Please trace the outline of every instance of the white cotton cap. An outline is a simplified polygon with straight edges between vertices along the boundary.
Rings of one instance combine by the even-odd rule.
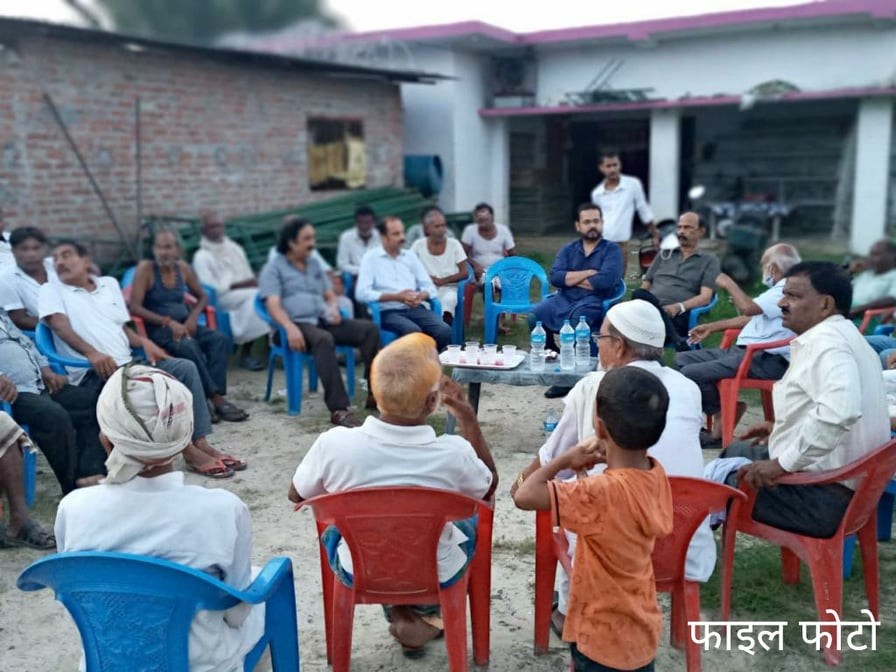
[[[610,308],[605,317],[618,332],[633,342],[656,347],[662,348],[666,338],[666,327],[657,307],[644,300],[637,299],[619,303]]]

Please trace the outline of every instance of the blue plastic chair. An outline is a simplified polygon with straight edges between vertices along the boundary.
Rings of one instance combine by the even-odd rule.
[[[77,368],[90,368],[92,364],[86,359],[77,358],[79,359],[63,357],[57,353],[52,331],[45,323],[39,322],[36,329],[35,336],[35,341],[38,351],[42,354],[49,360],[51,367],[56,374],[67,375],[66,367]]]
[[[894,505],[896,501],[896,480],[891,480],[882,494],[878,503],[877,514],[877,541],[889,541],[892,536],[892,528]],[[843,566],[843,579],[851,578],[854,552],[857,540],[856,535],[849,535],[844,541]]]
[[[382,310],[380,302],[371,302],[367,304],[371,319],[380,331],[380,348],[384,347],[396,339],[398,336],[395,332],[384,330],[381,325],[381,314]],[[438,298],[430,298],[428,302],[432,311],[441,318],[442,314],[441,304]]]
[[[120,282],[120,287],[123,289],[131,285],[133,282],[136,272],[136,265],[134,265],[125,270]]]
[[[466,288],[469,282],[473,282],[475,277],[472,265],[467,261],[468,274],[467,277],[457,283],[457,304],[455,311],[454,319],[452,323],[452,344],[463,344],[465,340],[465,326],[464,322],[465,302],[465,294]]]
[[[718,295],[714,292],[709,303],[704,306],[690,309],[688,330],[691,330],[695,328],[701,315],[709,312],[718,303]],[[693,350],[702,349],[702,343],[696,343],[689,346]]]
[[[199,570],[158,558],[111,552],[72,552],[47,556],[29,565],[18,578],[17,587],[25,592],[50,587],[74,619],[80,633],[88,672],[130,672],[134,670],[151,670],[159,672],[189,672],[188,643],[191,621],[198,610],[226,610],[242,602],[266,605],[264,634],[245,659],[244,670],[252,670],[269,644],[274,671],[294,672],[299,669],[298,633],[292,566],[289,558],[272,558],[246,590],[240,591]]]
[[[33,507],[36,494],[37,453],[27,449],[23,454],[23,467],[24,495],[25,503],[29,508]],[[4,411],[8,416],[13,417],[11,405],[8,402],[0,401],[0,411]],[[28,426],[22,426],[23,430],[28,434]]]
[[[302,405],[302,383],[305,367],[308,367],[308,385],[310,393],[317,390],[318,380],[315,362],[310,353],[293,351],[289,348],[287,335],[285,329],[273,320],[267,310],[261,295],[256,295],[254,306],[257,315],[279,334],[279,339],[270,338],[268,369],[265,402],[271,398],[274,370],[277,357],[282,359],[286,381],[288,414],[292,416],[300,414]],[[346,380],[346,390],[350,400],[355,396],[355,349],[350,346],[336,346],[337,353],[343,353],[345,358]]]
[[[498,317],[502,314],[529,314],[536,304],[546,298],[549,284],[545,270],[537,263],[525,257],[514,256],[501,259],[489,267],[483,280],[485,310],[484,321],[484,343],[496,343]],[[534,303],[530,298],[530,289],[533,278],[538,280],[540,285],[540,298]],[[495,302],[492,282],[495,277],[499,278],[501,290],[501,298],[499,302]]]
[[[232,330],[230,313],[221,309],[218,302],[218,295],[216,289],[210,285],[202,283],[202,287],[206,294],[208,299],[208,304],[216,310],[217,330],[221,332],[227,337],[231,350],[235,349]]]
[[[617,285],[616,290],[613,296],[604,300],[602,303],[602,312],[605,317],[608,310],[614,305],[622,301],[626,294],[628,289],[623,278],[620,278]],[[595,328],[599,329],[600,325],[591,325],[593,331]]]

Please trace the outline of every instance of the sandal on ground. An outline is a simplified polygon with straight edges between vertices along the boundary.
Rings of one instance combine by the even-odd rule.
[[[557,636],[562,638],[563,634],[563,630],[565,623],[565,615],[561,613],[558,609],[554,609],[551,615],[550,625],[552,630]]]
[[[250,416],[245,411],[237,407],[230,402],[224,402],[226,403],[216,406],[215,407],[215,413],[223,420],[233,422],[240,422],[245,420]]]
[[[210,400],[207,400],[207,406],[210,418],[210,422],[213,424],[218,424],[221,420],[214,406]]]
[[[54,535],[46,531],[35,521],[29,519],[24,524],[15,537],[6,534],[4,538],[7,546],[27,547],[39,550],[52,550],[56,548],[56,541]]]
[[[229,455],[221,455],[219,460],[227,467],[234,471],[242,471],[246,469],[248,465],[246,461]]]
[[[342,410],[333,411],[330,418],[331,423],[335,425],[350,428],[358,427],[362,424],[351,411],[346,409]]]
[[[234,470],[226,465],[220,458],[207,464],[207,466],[200,468],[193,465],[188,462],[186,464],[187,470],[213,479],[224,479],[231,478],[234,474]]]

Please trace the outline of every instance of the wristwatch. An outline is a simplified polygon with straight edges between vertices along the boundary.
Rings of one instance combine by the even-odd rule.
[[[684,303],[680,302],[679,301],[678,306],[680,310],[679,314],[682,314],[687,311],[686,310]]]

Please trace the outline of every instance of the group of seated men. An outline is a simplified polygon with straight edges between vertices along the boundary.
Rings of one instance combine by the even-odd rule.
[[[679,219],[680,249],[653,262],[639,298],[617,304],[600,318],[596,337],[601,369],[584,377],[566,397],[562,419],[531,465],[514,482],[512,492],[520,508],[551,508],[556,522],[587,537],[588,544],[569,544],[576,564],[589,574],[581,585],[612,579],[619,563],[595,553],[596,522],[587,505],[614,492],[650,494],[659,505],[625,552],[643,553],[648,541],[672,529],[662,474],[708,476],[733,484],[742,480],[759,489],[753,518],[784,529],[823,539],[835,531],[853,495],[850,486],[774,486],[785,473],[837,469],[886,442],[890,426],[879,357],[848,318],[855,305],[849,275],[833,263],[801,261],[794,247],[778,244],[765,251],[761,264],[767,291],[752,300],[696,246],[703,231],[696,216],[688,212]],[[12,380],[0,388],[18,420],[21,399],[60,408],[69,420],[52,429],[66,436],[46,439],[60,454],[52,468],[65,492],[108,469],[104,485],[65,498],[55,530],[60,550],[96,548],[95,538],[108,539],[101,550],[119,550],[114,524],[90,531],[78,514],[104,500],[115,501],[123,484],[139,479],[126,496],[152,494],[171,470],[170,457],[183,451],[187,464],[199,469],[202,458],[231,471],[246,464],[208,445],[212,410],[226,419],[239,419],[213,369],[201,374],[181,340],[197,339],[204,294],[187,266],[179,261],[176,237],[167,232],[155,238],[155,260],[138,269],[129,312],[143,318],[156,338],[140,336],[128,327],[129,309],[115,280],[90,274],[90,258],[76,242],[62,241],[53,248],[53,279],[37,280],[38,268],[22,257],[20,286],[37,285],[37,313],[29,316],[49,323],[61,354],[86,358],[90,368],[68,369],[66,379],[53,372],[6,312],[0,313],[0,367]],[[284,326],[291,346],[318,356],[314,343],[344,341],[361,348],[371,395],[367,402],[381,412],[358,426],[345,416],[332,419],[343,427],[322,434],[298,467],[288,493],[293,501],[348,488],[413,482],[488,498],[496,491],[497,471],[474,412],[455,385],[440,375],[437,337],[407,335],[377,355],[378,332],[369,322],[341,318],[328,276],[312,256],[315,232],[310,222],[296,218],[283,227],[274,257],[258,277],[258,291],[274,320]],[[723,451],[721,460],[703,469],[700,441],[704,414],[719,413],[714,383],[738,368],[745,345],[794,336],[789,348],[754,359],[756,377],[780,378],[773,422],[752,427]],[[424,298],[419,289],[398,291],[388,282],[429,282],[427,298],[435,297],[435,285],[404,247],[402,222],[388,217],[377,225],[381,243],[362,257],[355,292],[362,301],[384,301],[382,326],[402,333],[402,319],[413,321]],[[561,288],[551,309],[583,299],[572,291],[614,286],[601,276],[607,265],[618,282],[622,255],[600,236],[600,208],[587,204],[579,208],[576,228],[581,238],[560,250],[551,279]],[[561,586],[560,602],[552,621],[577,655],[607,665],[634,662],[609,642],[604,651],[587,636],[595,605],[606,615],[621,605],[572,585]],[[408,655],[418,655],[424,644],[440,634],[441,621],[432,605],[388,609],[390,631]],[[697,343],[715,330],[742,328],[738,342],[731,349],[679,352],[675,370],[660,365],[671,322],[676,334]],[[449,583],[469,562],[474,525],[463,521],[443,531],[440,578]],[[727,290],[742,316],[684,331],[675,318],[708,301],[716,287]],[[688,578],[704,582],[714,569],[715,547],[706,522],[692,539],[687,558]],[[11,521],[4,534],[15,542],[48,548],[54,540],[10,501]],[[425,422],[441,400],[458,417],[462,437],[438,436]],[[159,385],[192,410],[193,422],[161,422]],[[645,622],[643,640],[656,651],[655,607],[629,604]],[[341,577],[352,572],[343,543],[331,535],[331,563]],[[99,406],[93,425],[66,402],[70,395]],[[147,361],[163,370],[130,368],[132,346],[143,348]],[[659,420],[643,433],[625,429],[634,425],[659,408]],[[348,403],[333,379],[326,393],[328,406]],[[583,467],[608,476],[562,484]],[[8,472],[10,449],[0,445],[0,480]],[[222,577],[244,588],[249,579],[241,569]],[[637,514],[622,504],[614,529]],[[681,279],[690,277],[692,294],[682,300]],[[185,286],[200,299],[192,307],[184,304]],[[44,245],[41,232],[30,230],[26,239]],[[148,496],[140,515],[150,515],[156,506]],[[617,369],[642,370],[625,377],[607,374]],[[152,418],[151,441],[140,435]],[[650,408],[634,408],[636,399],[646,399]]]

